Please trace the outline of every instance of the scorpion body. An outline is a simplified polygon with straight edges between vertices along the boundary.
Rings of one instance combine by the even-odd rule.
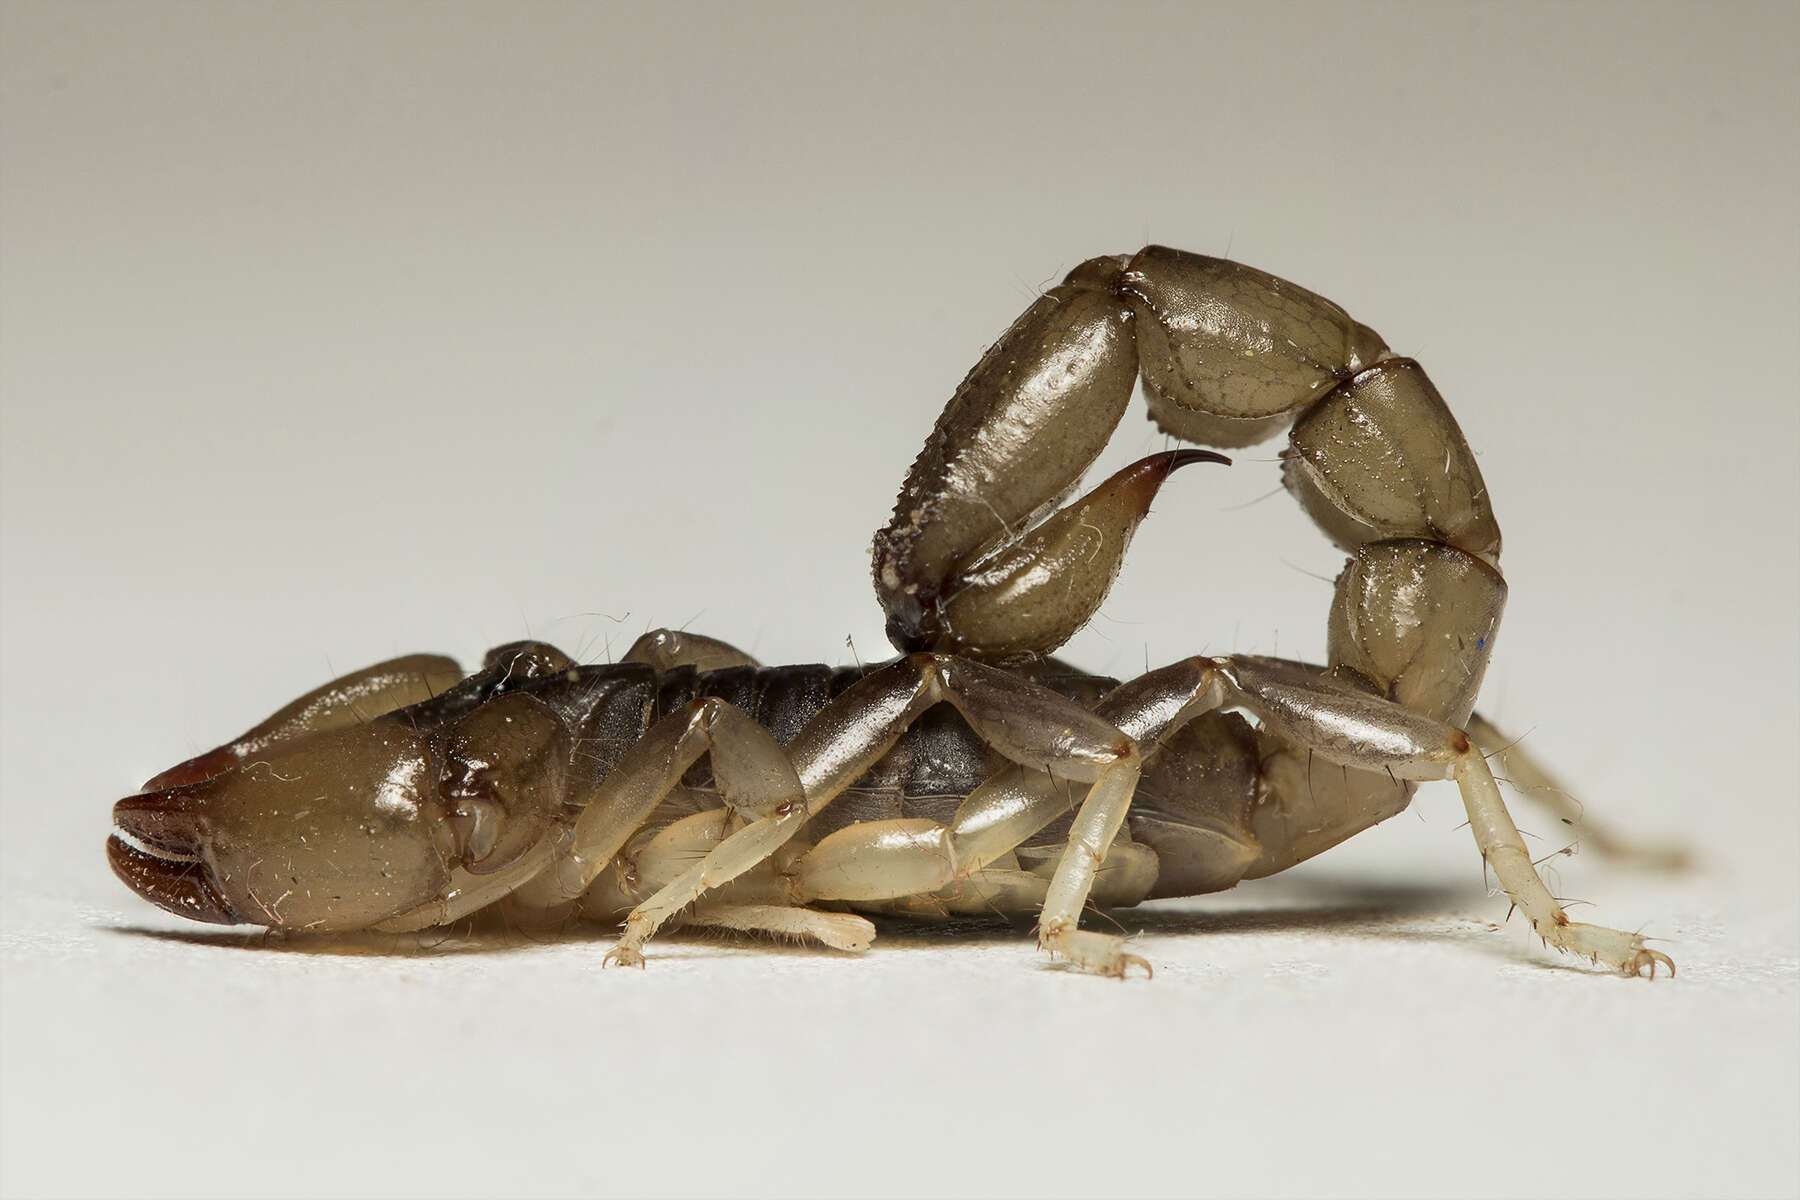
[[[497,647],[482,670],[428,700],[373,717],[361,695],[359,730],[377,722],[404,725],[408,736],[424,734],[424,755],[440,768],[453,758],[458,720],[506,694],[532,698],[581,748],[549,806],[552,842],[567,843],[574,821],[629,749],[664,719],[687,720],[714,701],[742,711],[785,747],[834,699],[880,668],[743,665],[704,670],[688,665],[653,667],[656,648],[709,646],[706,639],[659,630],[640,641],[620,664],[576,665],[542,642]],[[1195,720],[1145,766],[1129,818],[1130,840],[1117,845],[1096,879],[1096,900],[1123,908],[1149,898],[1217,890],[1234,885],[1259,860],[1252,819],[1257,759],[1249,723],[1231,714],[1212,713]],[[1009,764],[952,709],[940,705],[905,731],[883,757],[808,825],[809,844],[872,822],[895,822],[920,831],[951,827],[968,796]],[[668,880],[667,869],[692,859],[745,822],[729,806],[708,761],[692,765],[602,875],[579,896],[584,917],[619,921]],[[1065,812],[978,875],[941,895],[861,902],[865,911],[921,917],[1035,911],[1071,822]],[[260,889],[247,864],[242,896],[227,899],[197,870],[180,876],[182,891],[160,899],[201,920],[294,922],[298,912],[273,869]],[[790,851],[781,870],[733,881],[726,893],[814,898],[832,886],[804,856]],[[121,872],[157,849],[199,857],[207,845],[195,829],[185,841],[177,817],[169,814],[139,842],[115,836],[110,849]],[[1053,662],[1037,673],[1036,683],[1089,708],[1120,686],[1117,680],[1068,670]],[[178,806],[205,807],[215,761],[178,767],[151,783],[166,786],[195,775],[197,786],[167,788]],[[506,897],[514,918],[533,924],[564,917],[566,910],[533,911],[513,895]],[[310,769],[262,758],[268,780],[305,780]],[[242,762],[267,750],[254,731],[225,748]],[[142,803],[132,810],[140,820],[169,807]],[[327,892],[327,907],[341,913],[345,896]],[[288,810],[299,823],[314,815],[298,803]],[[322,929],[338,924],[329,913],[308,924]],[[700,924],[721,906],[716,902],[697,911]],[[993,887],[1003,871],[1013,873],[1006,888]],[[278,820],[283,808],[271,802],[266,816]]]
[[[1406,808],[1416,780],[1456,779],[1486,862],[1546,943],[1634,974],[1672,963],[1637,935],[1572,922],[1543,884],[1503,803],[1484,754],[1504,740],[1472,713],[1505,602],[1498,530],[1473,453],[1425,372],[1326,299],[1240,264],[1151,246],[1134,256],[1087,261],[1025,312],[971,371],[938,421],[873,546],[874,581],[900,659],[871,668],[763,667],[722,641],[663,630],[644,636],[619,665],[580,666],[543,642],[501,646],[467,679],[449,659],[415,655],[356,672],[307,695],[238,739],[162,774],[115,807],[109,858],[123,880],[154,903],[199,919],[301,929],[423,929],[498,903],[520,921],[625,920],[609,961],[641,965],[643,942],[669,921],[810,937],[844,950],[865,947],[874,930],[856,911],[932,916],[985,911],[1039,914],[1040,945],[1088,971],[1119,976],[1142,962],[1118,938],[1078,929],[1082,907],[1212,891],[1295,864]],[[1188,658],[1125,682],[1079,674],[1048,656],[1097,611],[1151,502],[1173,470],[1224,457],[1201,449],[1153,454],[1068,501],[1109,438],[1140,375],[1153,419],[1174,438],[1218,446],[1251,445],[1290,426],[1283,481],[1350,558],[1335,587],[1327,666],[1242,655]],[[1513,750],[1514,776],[1542,772]]]

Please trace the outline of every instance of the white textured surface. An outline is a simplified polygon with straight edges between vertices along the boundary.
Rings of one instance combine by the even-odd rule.
[[[881,1194],[1793,1195],[1800,1186],[1800,809],[1795,794],[1800,433],[1791,380],[1800,310],[1791,10],[1626,7],[912,8],[39,5],[5,6],[3,125],[0,840],[0,1192],[10,1195]],[[882,641],[864,551],[936,409],[986,343],[1060,270],[1149,239],[1244,259],[1327,294],[1427,365],[1476,448],[1506,536],[1511,602],[1483,703],[1622,825],[1696,841],[1707,869],[1670,881],[1617,874],[1587,855],[1558,861],[1562,892],[1595,900],[1594,918],[1661,934],[1683,973],[1651,986],[1557,966],[1489,896],[1451,793],[1279,881],[1133,915],[1158,978],[1119,986],[1043,967],[1023,935],[885,936],[864,959],[673,940],[642,975],[599,972],[596,940],[279,944],[166,920],[110,879],[101,854],[109,801],[332,673],[403,650],[478,651],[530,632],[596,659],[651,624],[692,624],[778,662],[875,654]],[[1198,649],[1322,654],[1327,585],[1342,557],[1273,488],[1272,448],[1170,485],[1105,611],[1070,656],[1121,674]],[[1163,447],[1135,416],[1102,466]]]
[[[1583,865],[1581,894],[1604,897],[1598,917],[1648,917],[1677,954],[1683,973],[1654,985],[1564,968],[1527,942],[1521,923],[1493,932],[1505,901],[1482,898],[1466,839],[1445,819],[1360,848],[1359,863],[1126,916],[1158,970],[1153,982],[1121,984],[1045,968],[1022,933],[883,936],[863,959],[679,938],[658,946],[645,972],[600,971],[600,936],[537,944],[523,938],[270,943],[251,933],[201,931],[131,905],[10,904],[7,940],[6,1179],[9,1195],[646,1194],[869,1195],[1779,1195],[1796,1172],[1795,926],[1729,886],[1630,882]]]

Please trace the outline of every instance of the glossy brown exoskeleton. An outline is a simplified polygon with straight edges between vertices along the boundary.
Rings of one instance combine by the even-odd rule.
[[[1634,974],[1672,963],[1637,935],[1572,922],[1538,877],[1482,754],[1504,741],[1472,712],[1505,605],[1500,535],[1477,464],[1455,420],[1422,369],[1325,298],[1240,264],[1152,246],[1128,258],[1094,258],[1033,304],[981,358],[939,419],[874,544],[874,580],[900,659],[870,668],[762,667],[721,641],[665,631],[645,635],[620,664],[581,667],[542,642],[501,647],[471,676],[433,655],[396,659],[325,685],[236,740],[160,775],[116,807],[108,853],[119,876],[153,903],[199,920],[318,930],[426,928],[501,903],[519,920],[625,920],[610,961],[640,963],[644,941],[667,921],[804,936],[857,950],[874,934],[863,914],[1037,913],[1041,946],[1086,970],[1115,976],[1142,962],[1116,937],[1077,928],[1083,907],[1213,891],[1289,867],[1406,808],[1415,780],[1456,779],[1485,860],[1546,943]],[[1288,431],[1283,481],[1349,559],[1335,586],[1327,665],[1239,655],[1188,658],[1123,683],[1080,674],[1047,657],[1097,611],[1156,492],[1175,469],[1224,457],[1196,449],[1153,454],[1067,501],[1109,438],[1141,377],[1152,418],[1172,437],[1229,449]],[[1514,776],[1542,773],[1513,750]]]

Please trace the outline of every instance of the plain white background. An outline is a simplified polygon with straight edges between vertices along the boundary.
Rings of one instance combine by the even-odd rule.
[[[8,1195],[955,1194],[1791,1195],[1800,1182],[1796,796],[1797,184],[1792,10],[1746,6],[1052,6],[5,5],[3,46],[4,661],[1,1189]],[[1680,878],[1639,877],[1584,854],[1555,861],[1558,885],[1604,922],[1647,927],[1683,965],[1676,982],[1634,983],[1553,961],[1489,895],[1452,788],[1427,788],[1410,813],[1278,881],[1124,915],[1159,975],[1124,987],[1046,967],[1020,932],[885,937],[863,958],[671,938],[641,975],[599,971],[604,938],[286,943],[182,924],[130,896],[103,864],[109,802],[332,674],[401,651],[479,652],[528,633],[599,659],[651,625],[690,625],[782,662],[882,654],[865,550],[936,411],[989,340],[1069,266],[1151,240],[1240,258],[1327,294],[1427,366],[1476,448],[1506,536],[1511,599],[1483,706],[1569,776],[1591,808],[1645,834],[1691,840],[1705,865]],[[1102,615],[1068,654],[1123,674],[1197,650],[1322,655],[1328,582],[1342,559],[1275,488],[1275,443],[1170,484]],[[1106,463],[1164,447],[1134,411]],[[1521,802],[1520,822],[1557,849],[1550,823]]]

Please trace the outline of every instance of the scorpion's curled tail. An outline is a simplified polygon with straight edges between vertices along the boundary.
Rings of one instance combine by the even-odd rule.
[[[1289,428],[1283,482],[1325,532],[1352,555],[1337,581],[1330,621],[1330,662],[1418,712],[1461,725],[1472,711],[1507,592],[1497,565],[1502,540],[1480,472],[1455,419],[1417,361],[1392,356],[1383,338],[1322,296],[1244,265],[1152,245],[1133,256],[1089,259],[1024,312],[970,371],[941,416],[903,484],[892,518],[874,539],[874,580],[896,646],[955,652],[992,661],[1021,661],[1049,654],[1098,611],[1118,570],[1130,537],[1166,473],[1206,452],[1180,451],[1144,460],[1057,509],[1105,446],[1140,377],[1152,420],[1183,441],[1227,447],[1251,445]],[[1161,458],[1154,485],[1143,484]]]

